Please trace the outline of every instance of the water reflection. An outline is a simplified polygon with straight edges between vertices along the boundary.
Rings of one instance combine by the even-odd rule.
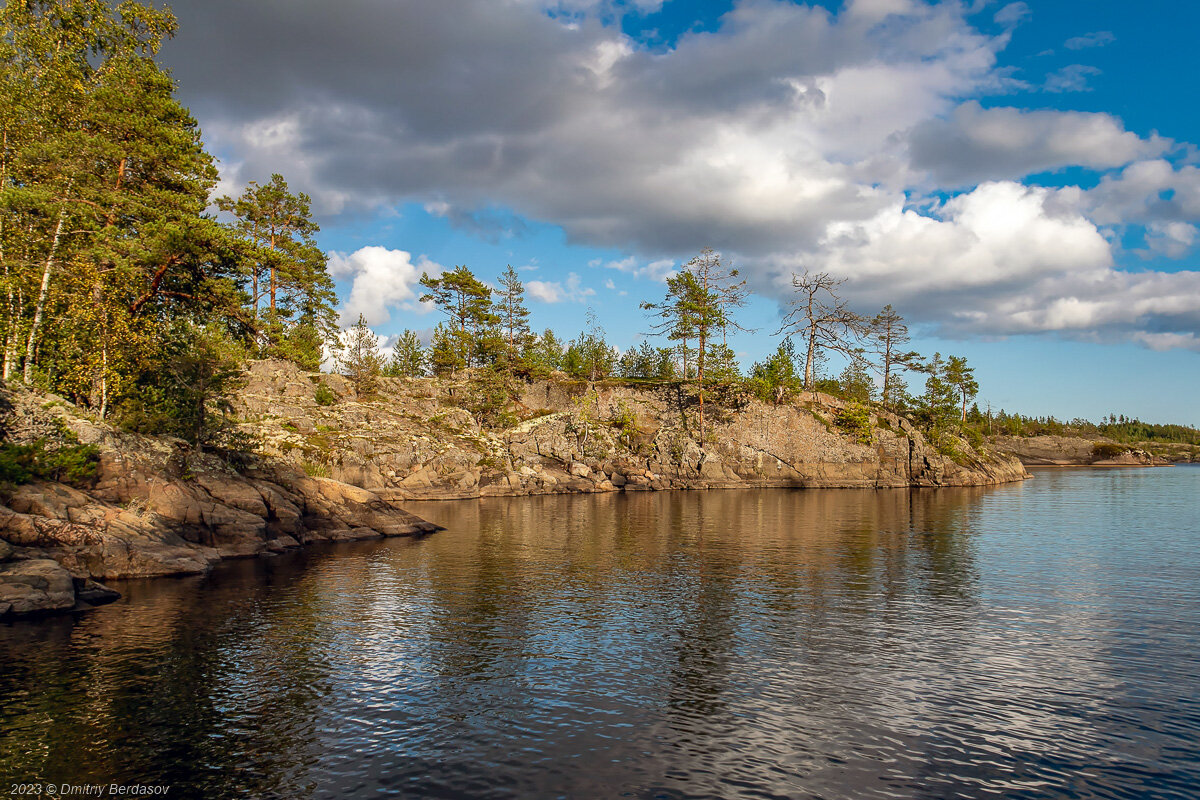
[[[83,617],[0,627],[0,773],[17,781],[170,783],[176,797],[341,797],[379,791],[431,797],[570,796],[927,797],[1169,796],[1197,787],[1197,647],[1190,634],[1200,617],[1195,578],[1196,520],[1171,531],[1192,541],[1187,561],[1159,565],[1146,541],[1135,557],[1117,533],[1078,516],[1079,494],[1091,492],[1119,520],[1136,516],[1129,504],[1180,510],[1136,486],[1058,476],[1025,486],[935,491],[735,491],[506,499],[412,506],[448,529],[434,537],[341,545],[223,567],[211,577],[127,584],[125,600]],[[1173,491],[1195,488],[1197,472],[1183,473]],[[1146,587],[1159,586],[1160,602],[1146,602]]]

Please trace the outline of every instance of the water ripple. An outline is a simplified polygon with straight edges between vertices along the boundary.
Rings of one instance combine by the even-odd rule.
[[[420,797],[851,798],[1191,798],[1200,794],[1200,522],[1193,506],[1200,468],[1045,472],[1028,484],[990,489],[864,492],[752,491],[515,499],[413,506],[449,529],[431,538],[343,544],[260,561],[225,564],[208,578],[128,583],[125,600],[82,617],[0,626],[0,774],[15,781],[168,783],[173,797],[333,798],[396,795]]]

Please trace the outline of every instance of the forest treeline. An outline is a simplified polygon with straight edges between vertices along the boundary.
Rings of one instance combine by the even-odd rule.
[[[668,279],[663,297],[642,303],[648,337],[623,353],[611,345],[594,313],[574,339],[531,330],[523,286],[511,265],[490,284],[465,266],[421,279],[422,296],[443,315],[427,345],[408,329],[385,354],[363,320],[344,334],[337,326],[336,297],[308,199],[277,174],[252,183],[237,197],[212,197],[218,174],[195,119],[176,99],[174,82],[155,57],[177,26],[172,14],[131,0],[21,0],[0,6],[0,377],[48,389],[129,430],[181,436],[196,444],[239,447],[226,402],[249,359],[278,356],[313,371],[332,360],[366,394],[381,376],[453,375],[466,381],[462,401],[483,425],[505,424],[520,380],[562,372],[573,379],[679,383],[689,388],[703,439],[707,404],[718,398],[754,395],[769,403],[787,403],[805,391],[824,391],[852,401],[851,416],[863,424],[870,403],[909,415],[931,430],[961,433],[993,424],[972,403],[979,389],[971,367],[960,357],[913,353],[904,320],[890,305],[870,317],[849,310],[833,277],[812,271],[794,276],[791,303],[777,330],[778,345],[772,355],[742,371],[728,342],[748,295],[745,280],[719,254],[705,249]],[[831,355],[847,366],[828,375]],[[923,388],[912,394],[910,376]]]
[[[252,185],[240,197],[211,198],[218,172],[194,118],[176,99],[173,80],[154,60],[159,48],[177,29],[171,12],[128,1],[114,5],[102,0],[19,0],[0,8],[0,376],[44,387],[131,429],[181,435],[193,441],[218,439],[223,426],[217,398],[232,385],[247,357],[277,355],[315,369],[322,362],[324,347],[337,336],[334,287],[323,254],[311,238],[316,231],[306,195],[291,192],[281,175]],[[221,223],[209,209],[215,203],[230,220]]]
[[[979,410],[972,403],[979,389],[972,369],[962,357],[923,356],[909,349],[909,332],[903,318],[889,305],[870,318],[851,311],[838,294],[839,282],[824,273],[795,275],[792,307],[775,333],[781,337],[775,352],[743,373],[727,338],[731,330],[745,331],[736,314],[748,295],[744,282],[719,254],[707,248],[667,279],[662,300],[642,303],[649,331],[640,344],[623,352],[609,343],[594,313],[588,312],[586,328],[569,341],[549,329],[538,334],[531,330],[523,286],[511,264],[495,280],[495,289],[462,264],[437,276],[421,275],[422,300],[433,303],[442,315],[427,346],[412,329],[403,331],[387,354],[378,352],[378,339],[362,318],[349,332],[340,364],[360,393],[372,393],[380,377],[467,376],[463,403],[482,424],[506,425],[509,403],[517,397],[520,380],[564,373],[567,378],[592,382],[617,379],[637,383],[680,383],[688,386],[696,410],[698,434],[704,437],[706,401],[754,395],[766,403],[789,403],[805,392],[825,392],[849,401],[862,426],[872,403],[913,417],[930,430],[962,432]],[[838,375],[822,377],[831,354],[840,354],[847,365]],[[913,395],[904,374],[916,373],[924,378],[924,392]]]

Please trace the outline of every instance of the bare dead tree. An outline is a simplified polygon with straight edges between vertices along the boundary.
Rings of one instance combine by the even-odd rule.
[[[805,348],[804,390],[814,391],[816,359],[821,350],[837,352],[850,356],[859,350],[859,344],[866,334],[867,324],[863,317],[849,310],[844,300],[838,296],[837,289],[844,281],[824,272],[813,273],[806,269],[803,274],[793,273],[792,282],[794,294],[790,304],[793,308],[785,315],[776,335],[801,338]]]

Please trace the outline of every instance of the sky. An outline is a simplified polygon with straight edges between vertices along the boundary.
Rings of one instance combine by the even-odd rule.
[[[525,282],[535,327],[574,337],[591,308],[617,347],[633,346],[651,326],[637,304],[662,299],[667,275],[708,246],[740,269],[755,294],[740,320],[755,331],[731,340],[745,368],[774,350],[794,273],[825,271],[839,278],[851,308],[870,315],[889,302],[909,321],[917,350],[965,355],[977,370],[981,406],[1063,418],[1122,415],[1200,425],[1200,110],[1193,101],[1200,56],[1190,37],[1200,24],[1200,4],[1161,0],[1142,2],[850,0],[815,4],[780,0],[390,0],[175,0],[180,31],[161,53],[221,165],[219,192],[232,194],[277,172],[311,196],[348,325],[361,313],[386,342],[406,328],[428,332],[438,313],[418,302],[420,276],[463,264],[491,282],[511,263]]]

